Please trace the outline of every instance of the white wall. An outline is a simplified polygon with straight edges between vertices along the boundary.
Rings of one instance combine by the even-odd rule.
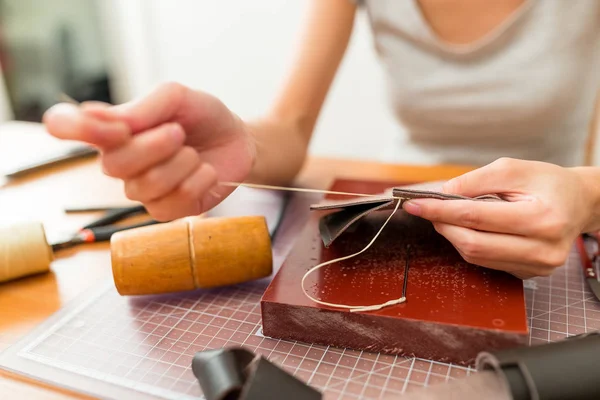
[[[292,57],[304,17],[308,2],[300,0],[176,0],[97,0],[105,15],[107,43],[112,51],[112,68],[117,78],[116,91],[119,103],[141,95],[160,82],[172,80],[215,94],[242,117],[251,118],[266,110],[277,91]],[[310,150],[312,154],[339,157],[349,157],[418,164],[430,162],[427,155],[409,149],[402,129],[393,118],[386,99],[381,69],[372,46],[370,29],[365,14],[360,11],[351,44],[324,107]],[[597,149],[596,165],[600,165],[600,139]]]
[[[101,18],[104,22],[102,27],[105,40],[104,46],[109,63],[107,68],[111,76],[111,90],[116,103],[122,103],[145,93],[164,79],[157,71],[155,67],[160,61],[151,50],[156,46],[152,32],[155,28],[153,19],[150,15],[152,8],[147,0],[96,0],[97,9]]]
[[[112,36],[109,44],[121,48],[116,52],[118,61],[127,58],[131,62],[116,67],[120,82],[127,82],[125,91],[122,85],[118,91],[122,101],[140,95],[159,82],[174,80],[218,96],[232,109],[242,117],[251,118],[265,111],[276,93],[292,60],[308,2],[295,0],[221,0],[179,0],[175,3],[167,0],[112,0],[104,3],[104,13],[113,14],[124,30],[118,31],[113,23],[107,33]],[[366,16],[360,13],[350,48],[324,107],[311,148],[313,154],[344,157],[379,159],[382,151],[398,128],[387,107],[382,81],[382,74],[371,45],[371,38]]]

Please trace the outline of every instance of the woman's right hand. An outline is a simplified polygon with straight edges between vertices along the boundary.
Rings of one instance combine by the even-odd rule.
[[[116,106],[111,106],[101,103],[84,103],[80,106],[68,104],[59,104],[48,110],[44,116],[44,123],[50,134],[60,139],[81,141],[93,145],[99,149],[104,174],[123,180],[126,196],[130,199],[143,203],[153,218],[163,221],[199,214],[212,208],[235,189],[216,184],[221,181],[242,182],[249,174],[255,160],[255,143],[247,126],[219,100],[205,93],[195,91],[178,84],[169,82],[142,99]]]

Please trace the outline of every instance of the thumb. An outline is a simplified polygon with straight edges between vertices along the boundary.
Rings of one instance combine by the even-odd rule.
[[[133,101],[111,107],[94,109],[93,112],[97,117],[121,120],[128,124],[134,134],[144,131],[174,120],[178,115],[189,91],[185,86],[175,83],[168,83],[160,86],[149,94]]]
[[[523,180],[524,172],[520,161],[506,158],[501,158],[485,166],[479,168],[447,181],[443,186],[442,191],[449,194],[455,194],[470,197],[475,197],[488,194],[498,194],[514,190],[520,186]]]
[[[85,113],[81,107],[63,102],[52,107],[44,113],[43,122],[47,131],[53,136],[65,140],[71,140],[85,142],[103,149],[108,149],[117,147],[129,140],[131,132],[126,123],[117,120],[105,118],[96,118]]]

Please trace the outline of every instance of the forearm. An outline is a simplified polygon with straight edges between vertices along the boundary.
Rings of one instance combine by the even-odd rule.
[[[584,228],[584,232],[590,232],[600,230],[600,167],[577,167],[572,170],[579,176],[584,187],[584,191],[588,206],[588,212],[589,216],[586,224]]]
[[[246,126],[256,145],[255,163],[248,180],[267,184],[286,185],[290,183],[300,170],[305,159],[308,147],[324,101],[347,47],[352,31],[356,8],[349,0],[313,0],[309,8],[307,22],[296,59],[282,88],[266,117],[258,121],[247,122]]]
[[[291,183],[300,170],[306,157],[308,145],[307,134],[303,132],[301,127],[298,123],[270,118],[251,122],[246,125],[251,136],[255,151],[255,161],[247,182],[275,185],[287,185]]]

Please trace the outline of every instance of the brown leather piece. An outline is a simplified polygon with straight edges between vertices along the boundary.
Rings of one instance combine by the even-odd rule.
[[[395,199],[389,199],[378,202],[353,204],[340,210],[326,215],[321,218],[319,224],[319,228],[324,245],[327,247],[341,234],[357,221],[374,211],[387,209],[395,203]]]
[[[505,201],[495,194],[488,194],[475,197],[467,197],[459,195],[449,194],[440,192],[414,189],[393,188],[393,196],[408,199],[416,199],[429,198],[443,200],[463,200],[486,201]]]
[[[374,211],[389,210],[394,208],[397,201],[403,201],[415,199],[461,200],[484,201],[505,201],[498,196],[493,194],[479,196],[474,198],[444,193],[437,191],[398,187],[391,188],[392,195],[388,195],[384,194],[371,197],[361,197],[339,200],[326,200],[318,204],[311,205],[311,210],[318,211],[336,211],[327,214],[322,217],[319,224],[319,228],[323,242],[325,247],[329,247],[333,241],[357,221]],[[390,192],[388,188],[384,193]]]

